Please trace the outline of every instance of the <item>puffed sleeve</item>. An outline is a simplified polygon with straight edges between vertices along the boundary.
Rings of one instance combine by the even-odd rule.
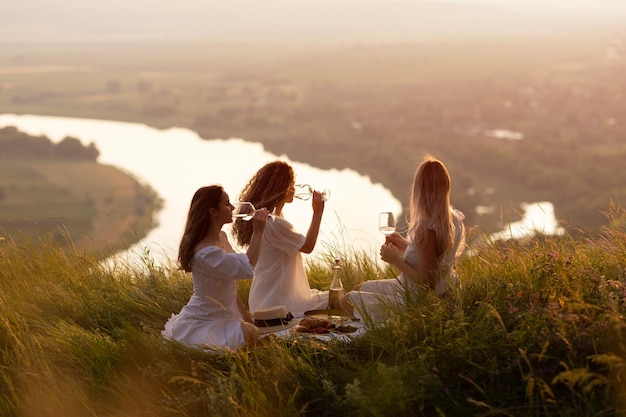
[[[459,209],[454,209],[453,214],[453,219],[455,227],[455,242],[456,250],[455,257],[459,256],[464,252],[466,245],[465,239],[466,237],[466,232],[464,223],[465,215]]]
[[[280,251],[285,253],[290,256],[294,256],[302,246],[306,240],[306,236],[303,235],[295,230],[292,224],[286,220],[278,217],[272,219],[268,219],[264,234],[264,243],[274,247]]]
[[[226,253],[223,249],[212,246],[204,248],[198,251],[195,256],[193,261],[192,268],[206,273],[213,277],[220,279],[251,279],[253,275],[254,269],[246,254],[242,253]]]

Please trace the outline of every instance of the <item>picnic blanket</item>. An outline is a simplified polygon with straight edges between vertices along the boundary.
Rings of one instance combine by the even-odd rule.
[[[304,317],[296,318],[299,322],[296,326],[285,329],[267,333],[261,335],[261,337],[265,337],[269,335],[273,335],[280,338],[294,338],[313,337],[317,339],[325,341],[338,340],[349,342],[364,333],[366,329],[362,321],[342,312],[337,312],[330,310],[317,310],[310,312],[305,312]]]

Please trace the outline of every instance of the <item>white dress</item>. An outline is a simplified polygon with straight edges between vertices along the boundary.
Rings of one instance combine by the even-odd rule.
[[[293,225],[283,218],[276,216],[268,218],[260,254],[256,264],[248,302],[250,310],[252,314],[259,309],[283,305],[296,317],[301,317],[305,311],[314,309],[327,308],[328,300],[328,291],[320,291],[316,289],[311,289],[304,267],[301,254],[299,250],[305,242],[306,237],[294,230]]]
[[[405,300],[405,291],[414,292],[419,291],[419,287],[411,281],[405,278],[402,273],[398,278],[364,281],[358,291],[351,291],[346,294],[349,300],[355,307],[355,317],[362,318],[367,316],[374,321],[380,321],[386,318],[386,306],[392,304],[403,304]],[[438,262],[441,273],[434,291],[441,296],[450,288],[458,285],[458,278],[454,266],[455,259],[462,254],[465,248],[465,230],[463,222],[465,215],[457,209],[451,209],[455,236],[453,246],[440,255]],[[419,262],[417,248],[413,241],[409,241],[403,256],[406,262],[414,268],[418,270]]]
[[[245,343],[241,325],[243,321],[237,302],[237,280],[252,278],[254,269],[245,253],[228,253],[216,246],[206,246],[196,252],[192,261],[193,294],[187,304],[181,310],[179,314],[172,314],[171,318],[165,323],[165,328],[162,332],[163,337],[174,340],[189,346],[200,346],[210,348],[227,348],[236,349]]]

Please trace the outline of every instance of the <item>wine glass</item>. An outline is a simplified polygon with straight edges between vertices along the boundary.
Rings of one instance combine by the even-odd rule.
[[[235,202],[233,204],[234,208],[232,214],[233,218],[240,218],[245,221],[251,220],[254,215],[256,210],[253,204],[249,202]]]
[[[298,199],[306,201],[310,199],[313,193],[313,190],[311,186],[307,184],[295,184],[295,190],[294,197]],[[330,197],[330,190],[327,188],[325,188],[322,193],[324,201],[328,201]]]
[[[312,195],[312,188],[307,184],[295,184],[295,190],[294,197],[301,200],[308,200]]]
[[[379,219],[378,226],[379,230],[383,235],[387,236],[393,234],[396,230],[396,225],[394,216],[392,212],[381,212],[379,215]]]
[[[232,214],[232,218],[240,218],[245,221],[250,221],[256,212],[256,209],[252,203],[248,202],[235,202],[233,204],[234,208]],[[275,212],[276,208],[269,214],[270,219],[275,217]]]
[[[324,188],[322,192],[322,195],[325,202],[327,202],[330,198],[330,189],[328,188]]]

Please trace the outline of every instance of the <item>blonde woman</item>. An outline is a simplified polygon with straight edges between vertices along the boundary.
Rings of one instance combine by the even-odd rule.
[[[357,316],[367,314],[375,320],[383,318],[384,312],[382,308],[385,303],[402,303],[405,291],[431,290],[442,296],[450,287],[457,285],[457,277],[454,267],[455,260],[464,251],[465,243],[464,214],[450,205],[451,180],[445,165],[431,155],[426,155],[416,171],[411,191],[410,204],[410,220],[406,239],[399,234],[395,233],[387,237],[380,250],[381,259],[397,268],[400,272],[399,278],[366,281],[358,285],[342,299],[342,307],[351,313],[356,308]]]
[[[277,305],[284,305],[295,317],[301,317],[305,311],[328,307],[328,291],[321,291],[311,288],[303,264],[302,253],[311,253],[316,245],[324,209],[324,199],[321,193],[314,192],[312,198],[312,216],[310,225],[305,235],[294,229],[293,225],[283,217],[283,206],[293,201],[295,190],[295,175],[293,169],[287,162],[275,161],[267,164],[258,170],[241,192],[239,197],[240,201],[250,202],[256,207],[266,207],[273,215],[268,220],[258,261],[256,266],[250,291],[248,304],[251,312]],[[248,222],[237,219],[233,225],[233,233],[239,245],[245,247],[249,245],[252,229]]]

